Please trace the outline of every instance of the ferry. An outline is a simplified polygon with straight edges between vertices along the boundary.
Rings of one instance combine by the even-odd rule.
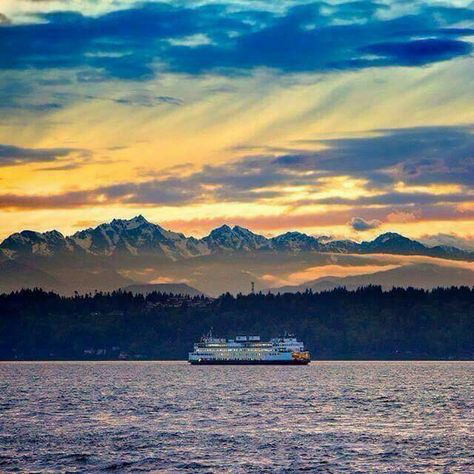
[[[194,365],[307,365],[310,361],[310,353],[305,350],[304,344],[293,335],[286,335],[265,341],[261,340],[259,335],[240,335],[230,339],[215,337],[210,333],[202,337],[200,341],[194,344],[194,350],[189,353],[188,362]]]

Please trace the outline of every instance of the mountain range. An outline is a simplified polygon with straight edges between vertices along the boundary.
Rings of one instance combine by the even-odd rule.
[[[66,293],[116,289],[139,283],[157,283],[161,281],[186,282],[208,294],[217,294],[222,291],[246,291],[250,281],[262,279],[261,287],[270,274],[298,271],[308,266],[329,264],[337,259],[345,265],[359,265],[368,263],[357,260],[357,256],[382,254],[401,255],[415,255],[453,260],[474,261],[474,253],[449,246],[430,247],[396,233],[385,233],[370,241],[333,240],[327,237],[317,237],[298,232],[288,232],[269,239],[242,227],[224,225],[213,230],[203,238],[188,237],[181,233],[171,231],[150,222],[140,215],[129,220],[118,219],[66,236],[55,230],[42,233],[26,230],[10,235],[0,245],[0,292],[35,286]]]
[[[34,256],[51,257],[68,255],[112,257],[118,255],[140,256],[149,255],[162,257],[173,260],[220,253],[253,252],[303,252],[307,251],[366,254],[371,253],[380,253],[428,256],[451,259],[474,260],[474,252],[443,245],[430,247],[396,233],[385,233],[372,240],[359,243],[349,240],[331,240],[327,237],[316,237],[295,231],[269,238],[262,236],[242,227],[224,225],[211,231],[209,235],[199,239],[165,229],[148,221],[141,215],[129,220],[115,219],[111,222],[102,224],[94,228],[85,229],[66,237],[56,230],[41,233],[28,230],[12,234],[0,244],[0,259],[15,259]]]

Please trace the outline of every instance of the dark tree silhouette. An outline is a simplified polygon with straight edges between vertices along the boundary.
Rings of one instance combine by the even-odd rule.
[[[341,288],[319,293],[274,294],[224,295],[216,299],[154,293],[144,296],[125,292],[101,293],[65,297],[39,290],[28,290],[0,295],[0,359],[102,359],[131,358],[158,359],[184,359],[195,341],[212,327],[215,333],[223,336],[252,333],[267,338],[289,331],[297,334],[306,344],[314,358],[383,359],[474,359],[474,289],[465,287],[427,291],[409,288],[384,291],[379,287],[372,286],[351,291]]]

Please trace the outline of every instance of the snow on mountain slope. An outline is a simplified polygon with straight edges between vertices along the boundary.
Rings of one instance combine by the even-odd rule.
[[[310,236],[303,233],[293,231],[275,237],[271,239],[271,244],[274,249],[278,251],[286,251],[295,252],[308,251],[321,250],[322,246],[317,238]]]
[[[188,239],[183,234],[165,230],[161,226],[148,222],[142,215],[129,220],[114,219],[111,223],[102,224],[97,227],[77,232],[70,239],[83,249],[94,255],[110,256],[116,254],[144,255],[151,254],[158,256],[165,256],[173,259],[189,257],[205,253],[205,246],[195,239]]]
[[[2,259],[14,259],[22,257],[49,257],[67,255],[85,255],[105,257],[119,256],[150,256],[176,260],[215,254],[231,254],[235,252],[281,252],[297,254],[303,252],[361,253],[380,253],[434,256],[444,258],[474,260],[474,253],[451,247],[429,247],[396,233],[384,233],[372,241],[359,243],[348,240],[331,240],[326,237],[319,238],[298,232],[290,232],[271,238],[267,238],[242,227],[224,225],[211,231],[209,235],[200,239],[188,237],[181,233],[171,231],[150,222],[140,215],[129,220],[116,219],[93,228],[82,230],[69,237],[65,237],[57,231],[41,233],[27,230],[13,234],[0,245]]]
[[[63,252],[67,252],[72,251],[72,247],[62,234],[55,230],[43,233],[25,230],[21,232],[13,234],[3,241],[0,247],[9,258],[14,258],[18,256],[28,255],[49,256]]]

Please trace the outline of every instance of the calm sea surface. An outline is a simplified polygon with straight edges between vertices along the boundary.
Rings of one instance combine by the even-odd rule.
[[[306,367],[194,367],[181,362],[130,362],[0,363],[0,472],[92,472],[105,471],[128,472],[337,472],[412,473],[474,473],[474,362],[318,362]]]

